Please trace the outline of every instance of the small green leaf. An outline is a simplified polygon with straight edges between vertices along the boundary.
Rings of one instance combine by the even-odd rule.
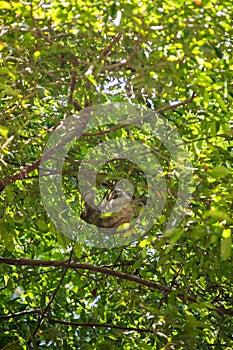
[[[79,259],[81,257],[82,251],[82,247],[81,243],[77,242],[76,241],[74,248],[74,252],[75,256]]]
[[[114,18],[117,12],[117,7],[115,3],[116,2],[114,2],[111,7],[110,10],[111,16]]]
[[[42,218],[41,218],[37,221],[37,225],[40,230],[45,231],[47,230],[47,225],[44,219]]]
[[[159,219],[159,223],[162,224],[164,224],[166,221],[166,216],[163,214],[161,214],[158,219]]]
[[[215,167],[207,173],[210,175],[210,176],[217,179],[217,178],[221,178],[226,176],[229,175],[230,171],[225,167],[219,166],[217,166]]]
[[[231,237],[231,229],[227,228],[229,229],[224,229],[222,233],[222,237],[224,238],[228,238]]]
[[[230,257],[231,253],[231,247],[232,241],[231,236],[226,238],[223,237],[221,240],[221,254],[222,260],[226,260]]]
[[[35,51],[33,55],[36,60],[41,54],[41,52],[39,51]]]
[[[147,239],[145,239],[141,241],[140,242],[138,246],[142,248],[146,246],[150,245],[150,241]]]
[[[214,218],[217,218],[219,220],[224,220],[231,221],[231,217],[226,212],[218,210],[213,209],[209,210],[206,214],[206,216],[210,216]]]
[[[215,52],[217,57],[221,59],[222,57],[223,59],[223,54],[221,50],[219,48],[215,47],[214,48]]]
[[[6,10],[10,9],[11,11],[12,7],[12,6],[10,2],[4,1],[0,1],[0,9],[8,9]]]
[[[15,249],[15,245],[13,237],[13,235],[8,233],[9,234],[5,237],[4,242],[6,247],[9,252],[13,252]]]
[[[5,139],[7,137],[8,133],[8,129],[4,126],[0,126],[0,133]]]
[[[61,233],[58,232],[57,235],[58,243],[65,249],[67,249],[68,245],[69,247],[70,240],[67,238],[69,237],[67,237]]]
[[[215,92],[214,91],[214,95],[219,105],[223,110],[224,112],[228,113],[228,110],[226,105],[220,94],[219,94]]]

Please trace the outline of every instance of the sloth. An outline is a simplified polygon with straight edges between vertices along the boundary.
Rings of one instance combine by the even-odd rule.
[[[132,195],[128,192],[120,187],[116,187],[116,189],[112,191],[105,202],[98,205],[96,209],[89,206],[85,201],[85,206],[83,211],[81,214],[81,219],[85,220],[87,223],[92,224],[98,227],[109,228],[115,228],[125,223],[129,223],[138,216],[138,200],[132,199]]]

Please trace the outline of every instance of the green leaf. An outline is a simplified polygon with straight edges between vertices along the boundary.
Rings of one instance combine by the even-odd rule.
[[[222,260],[227,260],[231,255],[231,250],[232,240],[231,236],[226,238],[223,237],[221,240],[221,254]]]
[[[0,1],[0,9],[8,9],[6,10],[10,9],[11,10],[13,6],[12,7],[11,2],[4,1]]]
[[[45,221],[42,217],[37,221],[37,225],[40,230],[45,231],[48,229],[47,223]]]
[[[223,54],[221,50],[217,47],[215,45],[214,49],[218,58],[222,59],[223,58]]]
[[[74,248],[74,252],[75,256],[79,259],[81,257],[82,253],[82,247],[81,243],[77,242],[76,241]]]
[[[232,221],[231,216],[226,212],[219,210],[212,209],[208,211],[207,212],[205,216],[210,216],[219,220],[226,220],[230,222]]]
[[[5,235],[4,240],[5,245],[8,251],[13,252],[15,249],[15,244],[13,235],[8,233],[9,234]]]
[[[5,138],[6,138],[8,134],[8,130],[9,131],[7,127],[3,126],[0,126],[0,135],[1,135]]]
[[[217,166],[215,167],[209,171],[208,170],[208,174],[212,177],[216,179],[228,176],[230,174],[230,170],[228,168],[221,166]]]
[[[214,95],[219,105],[223,110],[224,112],[228,113],[228,109],[222,97],[219,93],[214,92]]]

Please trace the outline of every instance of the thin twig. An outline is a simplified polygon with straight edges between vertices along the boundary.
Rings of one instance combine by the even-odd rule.
[[[0,315],[0,320],[7,320],[19,317],[26,315],[35,314],[39,314],[37,313],[41,314],[42,310],[40,309],[36,309],[34,310],[26,310],[12,314],[1,316]]]
[[[98,323],[82,323],[70,321],[66,321],[60,320],[55,319],[48,316],[45,316],[46,318],[52,322],[56,323],[70,326],[75,327],[91,327],[102,328],[119,329],[127,331],[134,331],[140,333],[146,332],[149,333],[153,333],[155,332],[151,329],[146,329],[133,327],[121,326],[121,325]]]

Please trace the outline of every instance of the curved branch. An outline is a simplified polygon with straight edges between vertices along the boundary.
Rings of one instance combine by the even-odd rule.
[[[152,289],[158,290],[163,293],[170,293],[175,290],[169,287],[163,286],[151,281],[146,280],[137,276],[117,271],[104,267],[96,266],[89,264],[65,261],[43,260],[37,260],[18,258],[8,258],[0,257],[0,263],[5,263],[9,265],[20,266],[42,266],[46,267],[50,266],[59,267],[67,269],[67,267],[73,269],[78,269],[87,270],[122,279],[137,283],[137,284],[146,286]],[[233,310],[213,306],[209,309],[217,312],[218,314],[222,315],[226,314],[227,315],[233,316]],[[185,304],[187,300],[194,303],[198,303],[197,299],[193,296],[178,292],[177,291],[177,295]]]
[[[20,266],[33,266],[38,267],[40,266],[47,267],[51,266],[55,267],[66,268],[68,267],[72,269],[82,269],[104,274],[110,276],[116,277],[134,282],[151,288],[156,289],[162,292],[169,292],[173,291],[168,287],[159,285],[152,281],[148,281],[136,276],[121,272],[109,269],[110,268],[96,266],[89,264],[73,262],[69,263],[69,261],[44,260],[38,260],[19,258],[8,258],[0,257],[0,263],[5,263],[9,265]],[[195,298],[191,297],[191,301],[195,302]]]

